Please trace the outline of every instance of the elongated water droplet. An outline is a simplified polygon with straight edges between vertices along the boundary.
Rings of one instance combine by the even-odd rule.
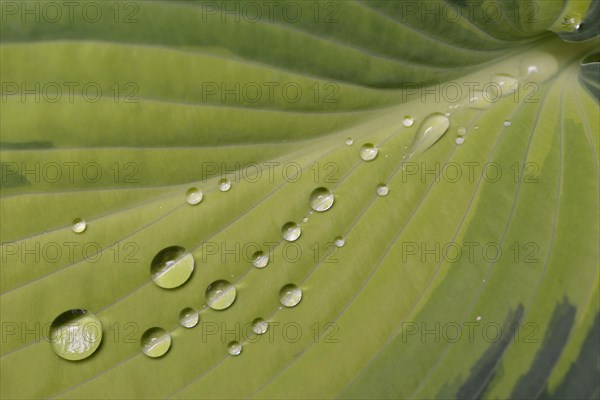
[[[547,53],[534,51],[534,52],[529,53],[521,60],[519,69],[520,73],[527,81],[534,82],[544,82],[558,72],[558,63],[555,57]]]
[[[260,335],[261,335],[267,332],[269,326],[268,322],[264,320],[261,318],[256,318],[252,323],[252,330],[255,334]]]
[[[405,115],[403,118],[402,122],[403,126],[407,127],[411,127],[414,123],[414,119],[409,115]]]
[[[228,179],[224,178],[220,180],[218,184],[218,188],[221,192],[225,192],[231,189],[231,183]]]
[[[179,246],[170,246],[158,252],[151,262],[151,276],[153,281],[160,287],[168,289],[179,287],[189,279],[194,269],[194,259],[192,254],[184,248]]]
[[[237,291],[234,285],[228,281],[224,280],[218,280],[209,285],[206,290],[206,301],[209,307],[215,310],[224,310],[231,306],[235,300]]]
[[[145,331],[140,340],[140,343],[143,353],[149,357],[154,358],[163,356],[169,349],[171,345],[171,337],[169,333],[160,327],[154,327]]]
[[[334,243],[336,247],[343,247],[345,244],[345,239],[343,237],[339,236],[334,239]]]
[[[191,187],[186,193],[186,202],[191,205],[195,205],[200,203],[202,201],[203,197],[203,192],[198,189],[194,187]]]
[[[239,342],[235,341],[233,341],[228,344],[228,353],[233,356],[238,356],[242,351],[242,346]]]
[[[300,288],[293,284],[288,284],[281,288],[279,295],[281,304],[286,307],[293,307],[297,305],[301,301],[302,297],[302,292]]]
[[[252,259],[252,264],[257,268],[263,268],[267,266],[269,261],[269,256],[265,254],[261,251],[258,251],[253,254]]]
[[[65,359],[74,361],[84,359],[93,354],[98,348],[102,339],[102,326],[99,319],[92,313],[86,310],[80,309],[72,309],[58,315],[52,323],[49,332],[49,339],[56,354]]]
[[[180,311],[179,317],[180,323],[183,327],[190,328],[196,326],[199,321],[199,313],[195,309],[187,307]]]
[[[78,233],[83,233],[86,229],[87,225],[86,221],[80,218],[76,218],[78,219],[73,220],[72,224],[72,228],[73,232]]]
[[[352,138],[348,137],[347,139],[346,137],[345,144],[349,146],[353,144],[354,142],[354,140]]]
[[[455,143],[458,145],[462,145],[465,141],[464,137],[458,137],[455,139]]]
[[[290,242],[296,241],[300,236],[301,234],[301,229],[296,223],[292,222],[287,222],[289,223],[284,224],[281,231],[283,239]]]
[[[334,202],[334,196],[328,189],[323,187],[319,187],[312,192],[309,197],[309,203],[311,208],[315,211],[319,212],[323,212],[329,210],[332,206]]]
[[[571,32],[575,31],[579,29],[581,24],[581,16],[579,15],[573,14],[569,14],[563,18],[562,25],[562,30],[566,32]]]
[[[442,136],[448,129],[450,124],[449,119],[444,115],[439,113],[435,113],[428,116],[419,127],[412,145],[410,153],[413,154],[418,154],[423,152],[429,148],[442,137]]]
[[[510,75],[506,74],[494,74],[491,79],[491,83],[496,83],[495,91],[500,91],[491,95],[492,98],[496,98],[496,96],[504,97],[513,93],[518,89],[519,83],[518,79]]]
[[[361,147],[360,152],[360,158],[364,161],[370,161],[374,160],[377,156],[378,154],[378,148],[374,145],[370,143],[366,143]]]
[[[382,183],[382,184],[377,185],[376,192],[378,196],[383,197],[388,195],[389,193],[389,187],[385,184]]]

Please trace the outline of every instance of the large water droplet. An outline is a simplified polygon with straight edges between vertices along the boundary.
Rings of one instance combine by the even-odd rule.
[[[378,154],[378,148],[374,145],[370,143],[366,143],[361,147],[360,152],[360,158],[364,161],[370,161],[374,160],[377,156]]]
[[[319,187],[312,192],[309,197],[309,201],[310,207],[314,210],[318,212],[323,212],[329,210],[332,206],[334,202],[334,196],[328,189],[323,187]]]
[[[143,352],[149,357],[154,358],[163,356],[169,349],[171,345],[171,337],[169,333],[160,327],[154,327],[145,331],[140,340],[140,344]]]
[[[381,197],[387,196],[389,193],[389,187],[385,184],[382,183],[382,184],[377,185],[376,190],[377,195]]]
[[[263,268],[267,266],[269,261],[269,256],[265,254],[261,251],[258,251],[253,254],[252,259],[252,264],[257,268]]]
[[[562,30],[567,32],[571,32],[575,31],[579,29],[581,24],[581,16],[579,15],[573,14],[569,14],[563,18],[562,25]]]
[[[343,247],[345,244],[345,239],[343,237],[339,236],[334,239],[334,243],[336,247]]]
[[[209,285],[206,290],[206,301],[209,307],[215,310],[224,310],[232,305],[236,298],[236,289],[234,285],[228,281],[224,280],[217,280]]]
[[[242,346],[239,342],[235,341],[233,341],[228,344],[228,353],[233,356],[236,356],[240,354],[242,350]]]
[[[300,288],[293,284],[287,284],[281,288],[279,295],[280,300],[281,304],[287,307],[293,307],[297,305],[301,301],[302,297],[302,292]]]
[[[221,192],[225,192],[231,189],[231,183],[228,179],[224,178],[220,180],[218,184],[218,188]]]
[[[192,254],[184,248],[179,246],[170,246],[158,252],[151,262],[151,272],[152,280],[160,287],[169,289],[179,287],[189,279],[194,269],[194,259]]]
[[[196,326],[199,321],[199,313],[195,309],[187,307],[180,311],[179,317],[180,323],[183,327],[190,328]]]
[[[414,119],[409,115],[405,115],[403,118],[402,122],[403,126],[407,127],[411,127],[414,123]]]
[[[296,223],[292,222],[287,222],[289,223],[284,224],[281,231],[282,233],[282,237],[287,241],[292,242],[296,240],[300,237],[301,233],[301,229]]]
[[[78,219],[73,220],[72,224],[72,228],[73,232],[78,233],[83,233],[85,230],[87,226],[87,225],[86,221],[80,218],[76,218]]]
[[[93,354],[98,348],[102,339],[102,327],[98,318],[92,313],[86,310],[80,309],[72,309],[58,315],[50,326],[49,335],[49,339],[56,354],[65,359],[74,361],[84,359]]]
[[[449,119],[444,115],[440,113],[435,113],[428,116],[419,127],[412,145],[410,153],[413,154],[418,154],[423,152],[432,146],[435,142],[439,140],[448,129],[450,124]]]
[[[268,322],[264,320],[261,318],[256,318],[252,323],[252,330],[255,334],[260,335],[261,335],[267,332],[269,326]]]
[[[194,187],[191,187],[186,193],[186,202],[191,205],[195,205],[200,203],[202,201],[203,197],[203,192],[198,189]]]
[[[521,75],[529,81],[536,82],[544,82],[558,72],[558,63],[555,57],[547,53],[533,51],[535,52],[528,53],[521,61],[519,69]]]

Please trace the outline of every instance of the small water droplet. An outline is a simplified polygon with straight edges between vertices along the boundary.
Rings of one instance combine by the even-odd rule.
[[[196,205],[200,203],[202,201],[203,197],[203,192],[198,189],[194,187],[191,187],[186,193],[186,202],[191,205]]]
[[[510,127],[512,124],[512,122],[508,120],[505,120],[503,124],[504,127]]]
[[[414,139],[411,149],[411,154],[421,153],[429,148],[442,137],[443,134],[448,130],[450,123],[449,119],[445,115],[438,113],[433,113],[426,118],[419,127]]]
[[[241,344],[240,343],[236,341],[233,341],[228,344],[228,353],[233,356],[237,356],[241,353],[243,348]]]
[[[169,333],[160,327],[154,327],[145,331],[140,340],[140,344],[143,352],[149,357],[154,358],[163,356],[169,349],[171,345],[171,337]]]
[[[409,115],[405,115],[403,118],[402,122],[403,126],[407,127],[411,127],[414,123],[414,119]]]
[[[215,310],[223,310],[231,306],[235,300],[237,291],[234,285],[228,281],[224,280],[217,280],[209,285],[206,290],[206,301],[209,307]]]
[[[319,212],[323,212],[329,210],[332,206],[334,202],[334,196],[328,189],[323,187],[319,187],[312,192],[309,197],[309,203],[311,208],[315,211]]]
[[[519,68],[520,74],[529,81],[534,82],[541,82],[545,81],[557,73],[559,68],[558,63],[555,57],[547,53],[534,51],[534,52],[529,53],[521,60]]]
[[[180,311],[179,317],[180,323],[183,327],[187,328],[191,328],[196,326],[199,321],[199,313],[192,308],[188,307]]]
[[[458,137],[455,139],[455,143],[458,145],[462,145],[465,141],[464,137]]]
[[[292,222],[286,222],[288,223],[284,224],[281,230],[282,236],[286,241],[292,242],[296,240],[300,237],[301,233],[301,229],[296,223]]]
[[[228,179],[224,178],[220,180],[218,184],[218,188],[221,192],[225,192],[231,189],[231,183]]]
[[[450,117],[451,115],[451,113],[449,112],[447,112],[443,114],[447,117]]]
[[[269,326],[268,322],[264,320],[261,318],[256,318],[252,323],[252,330],[255,334],[260,335],[261,335],[267,332]]]
[[[288,284],[283,286],[279,294],[280,301],[283,306],[288,307],[293,307],[297,305],[301,301],[302,297],[302,292],[300,288],[293,284]]]
[[[345,238],[339,236],[334,239],[334,243],[336,247],[343,247],[345,244]]]
[[[302,221],[304,222],[302,223],[306,223],[310,220],[306,217],[304,217]]]
[[[581,24],[581,16],[574,14],[569,14],[563,18],[562,25],[562,30],[567,32],[571,32],[575,31],[579,29]]]
[[[269,256],[265,254],[261,251],[258,251],[253,254],[252,259],[252,264],[257,268],[263,268],[267,266],[269,261]]]
[[[476,321],[479,321],[483,318],[481,316],[477,316],[476,319]]]
[[[184,248],[179,246],[170,246],[158,252],[151,262],[151,276],[153,281],[160,287],[168,289],[179,287],[189,279],[194,269],[194,259],[192,254]]]
[[[476,124],[474,127],[475,130],[478,130],[479,128],[478,124],[477,126]]]
[[[83,233],[86,229],[87,225],[86,221],[80,218],[76,218],[78,219],[74,219],[72,223],[72,228],[73,232],[78,233]]]
[[[457,134],[460,136],[464,136],[465,135],[467,131],[466,128],[462,127],[457,130]]]
[[[360,158],[364,161],[370,161],[374,160],[377,156],[378,154],[378,148],[374,145],[370,143],[366,143],[361,147],[360,152]]]
[[[354,140],[352,138],[348,137],[347,139],[346,137],[345,144],[349,146],[353,144],[354,142]]]
[[[58,315],[51,324],[49,332],[49,338],[54,350],[56,354],[65,359],[73,361],[85,359],[94,353],[98,348],[102,339],[102,326],[99,319],[92,313],[86,310],[80,309],[72,309]]]
[[[382,184],[377,185],[376,190],[377,195],[383,197],[388,195],[389,191],[389,187],[385,184],[382,183]]]

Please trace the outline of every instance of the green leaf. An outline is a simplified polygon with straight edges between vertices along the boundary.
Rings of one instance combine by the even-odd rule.
[[[489,1],[474,5],[463,1],[392,2],[386,1],[296,2],[199,2],[193,1],[79,2],[71,16],[60,2],[2,2],[1,46],[1,226],[0,312],[2,323],[0,367],[1,398],[316,398],[598,398],[599,389],[599,201],[598,38],[598,1]],[[102,344],[90,357],[75,362],[57,356],[47,338],[52,320],[69,309],[87,309],[102,322]],[[189,280],[175,289],[162,289],[151,280],[151,263],[159,250],[178,245],[192,252],[196,266]],[[238,297],[228,309],[217,311],[205,306],[208,285],[223,278],[235,284]],[[171,332],[172,346],[162,358],[145,357],[139,344],[144,332],[156,326]],[[324,186],[336,196],[332,208],[324,212],[310,211],[309,195]],[[280,304],[279,290],[290,282],[302,289],[301,303],[289,308]],[[201,311],[199,324],[190,329],[179,326],[179,312],[188,306]],[[447,132],[423,131],[430,115],[450,119]],[[281,227],[291,220],[303,230],[296,242],[283,241]],[[361,161],[360,147],[370,142],[379,148],[375,160]],[[266,334],[257,337],[249,327],[257,317],[270,322]],[[205,194],[197,206],[186,203],[186,192],[194,186]],[[259,249],[270,256],[266,268],[254,268],[252,256]],[[244,344],[240,356],[228,355],[227,346],[232,339]],[[519,81],[494,98],[497,81],[512,82],[508,75]],[[71,223],[81,217],[87,224],[83,233],[74,233]],[[217,190],[223,176],[233,183],[229,191]],[[380,183],[389,186],[389,195],[377,195]],[[333,243],[338,236],[346,241],[340,248]],[[55,18],[53,3],[65,14]],[[580,31],[567,32],[581,19]]]

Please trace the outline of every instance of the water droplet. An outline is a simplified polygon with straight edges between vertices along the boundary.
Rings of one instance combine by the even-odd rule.
[[[494,88],[496,93],[489,95],[493,98],[496,98],[498,96],[504,97],[510,94],[515,92],[518,88],[519,82],[516,78],[510,75],[506,74],[494,74],[491,79],[491,83],[495,83],[497,86]]]
[[[374,160],[377,156],[378,154],[378,148],[374,145],[370,143],[366,143],[361,147],[360,152],[360,158],[364,161],[370,161]]]
[[[154,327],[145,331],[140,340],[140,344],[143,352],[149,357],[154,358],[163,356],[169,349],[171,345],[171,337],[169,333],[160,327]]]
[[[160,287],[168,289],[179,287],[189,279],[194,269],[194,259],[192,254],[184,248],[179,246],[170,246],[158,252],[151,262],[151,276],[153,281]]]
[[[231,183],[228,179],[224,178],[220,180],[218,184],[218,188],[221,192],[225,192],[231,189]]]
[[[345,238],[339,236],[334,239],[334,243],[336,247],[343,247],[345,244]]]
[[[265,321],[261,318],[256,318],[252,323],[252,330],[255,334],[260,335],[261,335],[267,332],[269,325],[267,321]]]
[[[479,128],[478,124],[477,126],[476,124],[474,127],[475,130],[478,130]]]
[[[414,123],[414,119],[409,115],[405,115],[402,122],[403,126],[407,127],[411,127]]]
[[[505,120],[503,124],[504,127],[510,127],[512,125],[511,121],[507,120]]]
[[[479,321],[483,318],[481,316],[477,316],[476,319],[476,321]]]
[[[301,233],[301,229],[296,223],[292,222],[286,222],[288,223],[284,224],[281,230],[282,236],[286,241],[292,242],[296,240],[300,237]]]
[[[302,297],[302,292],[300,288],[293,284],[287,284],[280,290],[279,295],[281,304],[286,307],[293,307],[297,305],[301,301]]]
[[[224,280],[217,280],[209,285],[206,290],[206,301],[209,307],[215,310],[224,310],[232,305],[236,298],[236,289],[234,285],[228,281]]]
[[[310,220],[306,217],[304,217],[302,221],[304,222],[302,223],[306,223]]]
[[[449,112],[447,112],[443,114],[447,117],[450,117],[451,115],[451,113]]]
[[[73,232],[78,233],[83,233],[86,229],[87,225],[86,221],[80,218],[76,218],[78,219],[74,219],[72,223],[72,228]]]
[[[252,259],[252,264],[257,268],[263,268],[267,266],[269,261],[269,256],[265,254],[261,251],[258,251],[253,254]]]
[[[383,197],[388,195],[389,191],[389,187],[385,184],[382,183],[382,184],[377,185],[376,190],[377,195]]]
[[[466,128],[462,127],[457,130],[457,134],[460,136],[464,136],[465,135],[467,131],[466,132]]]
[[[200,203],[202,201],[203,197],[203,192],[198,189],[194,187],[191,187],[186,193],[186,202],[191,205],[195,205]]]
[[[455,139],[455,143],[458,145],[462,145],[465,141],[466,140],[462,137],[458,137]]]
[[[236,341],[233,341],[228,344],[228,353],[233,356],[238,356],[241,352],[243,348],[241,344],[240,343]]]
[[[84,359],[93,354],[98,348],[102,339],[102,326],[98,318],[92,313],[86,310],[80,309],[72,309],[58,315],[51,324],[49,332],[49,338],[54,350],[56,354],[65,359],[74,361]]]
[[[534,82],[542,82],[547,80],[558,72],[558,63],[555,57],[547,53],[541,52],[530,52],[521,61],[519,69],[521,75],[529,81]]]
[[[468,104],[470,108],[475,109],[483,110],[489,108],[492,104],[492,100],[496,98],[491,94],[485,94],[481,91],[475,91],[469,98],[469,104]]]
[[[187,328],[191,328],[197,325],[199,321],[199,313],[192,308],[187,307],[180,311],[179,317],[180,323],[183,327]]]
[[[311,208],[315,211],[319,212],[323,212],[329,210],[332,206],[334,202],[334,196],[328,189],[323,187],[319,187],[312,192],[309,197],[309,203]]]
[[[411,153],[421,153],[431,147],[435,142],[441,138],[444,133],[448,130],[450,122],[448,118],[442,114],[438,113],[433,113],[426,118],[419,127],[411,148]]]
[[[347,139],[346,137],[345,144],[349,146],[353,144],[354,142],[354,140],[352,138],[348,137]]]
[[[562,23],[562,30],[567,32],[571,32],[575,31],[579,29],[581,24],[581,16],[573,14],[571,14],[564,17]]]

